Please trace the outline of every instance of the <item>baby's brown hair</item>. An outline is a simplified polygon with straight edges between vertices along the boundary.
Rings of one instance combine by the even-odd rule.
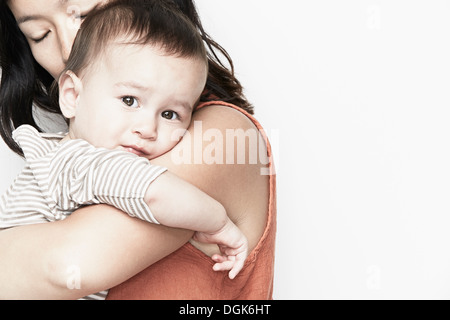
[[[199,58],[208,63],[206,52],[200,33],[192,23],[171,1],[161,0],[114,0],[91,13],[83,23],[75,39],[71,53],[64,71],[70,70],[77,74],[95,60],[96,56],[103,53],[107,48],[108,44],[119,39],[123,39],[125,44],[153,45],[159,49],[165,54],[186,58]]]

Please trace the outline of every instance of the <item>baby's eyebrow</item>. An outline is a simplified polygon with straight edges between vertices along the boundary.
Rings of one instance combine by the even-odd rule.
[[[132,81],[127,81],[125,82],[119,82],[114,84],[115,87],[124,87],[136,89],[141,91],[145,91],[149,88],[139,83]]]
[[[173,103],[174,105],[183,107],[185,109],[189,112],[192,112],[193,108],[190,103],[186,101],[174,100]]]

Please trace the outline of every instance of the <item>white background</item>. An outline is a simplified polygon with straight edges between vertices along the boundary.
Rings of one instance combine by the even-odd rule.
[[[307,299],[450,298],[450,17],[450,1],[376,0],[196,0],[206,30],[229,51],[235,62],[238,75],[256,109],[256,116],[268,131],[279,130],[278,153],[278,234],[274,299]]]
[[[256,116],[266,129],[277,152],[278,180],[278,227],[274,299],[385,299],[450,298],[450,128],[448,124],[450,119],[450,2],[443,0],[416,1],[412,0],[196,0],[206,30],[229,51],[235,62],[237,74],[256,109]],[[1,188],[5,190],[21,166],[21,161],[1,145]]]

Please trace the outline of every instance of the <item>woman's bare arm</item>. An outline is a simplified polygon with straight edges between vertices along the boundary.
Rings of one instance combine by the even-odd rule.
[[[147,223],[130,217],[117,209],[104,205],[86,207],[77,211],[64,221],[13,228],[0,232],[0,299],[74,299],[107,289],[124,281],[182,246],[192,236],[192,232],[179,229],[172,229]]]

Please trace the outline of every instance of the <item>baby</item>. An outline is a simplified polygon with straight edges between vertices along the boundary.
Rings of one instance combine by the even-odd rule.
[[[233,279],[242,268],[247,255],[248,247],[246,238],[228,217],[222,205],[198,189],[161,167],[152,165],[149,160],[168,152],[177,144],[190,124],[192,113],[205,86],[208,70],[207,56],[201,37],[193,25],[179,12],[164,1],[121,0],[112,2],[90,14],[78,33],[66,68],[59,79],[59,102],[62,113],[69,121],[68,135],[38,133],[32,126],[21,126],[14,133],[14,138],[23,150],[27,163],[23,171],[0,200],[0,230],[20,225],[48,222],[64,219],[80,206],[101,203],[110,204],[133,216],[149,222],[196,231],[194,238],[199,241],[219,244],[223,257],[212,257],[216,262],[214,270],[230,270],[229,277]]]

